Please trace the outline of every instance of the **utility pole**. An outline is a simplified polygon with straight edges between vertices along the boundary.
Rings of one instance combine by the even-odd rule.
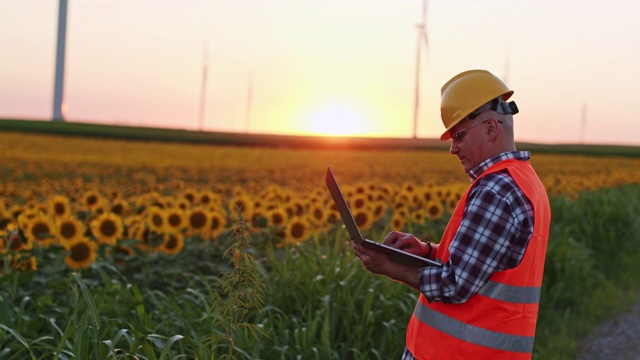
[[[66,114],[67,107],[64,98],[64,80],[65,60],[66,38],[67,6],[68,0],[59,0],[58,29],[56,54],[55,77],[54,91],[53,112],[53,116],[52,120],[63,122]]]
[[[205,117],[206,90],[207,75],[208,67],[208,45],[206,39],[204,45],[203,64],[203,68],[201,88],[200,94],[199,115],[199,130],[203,131],[204,127]]]

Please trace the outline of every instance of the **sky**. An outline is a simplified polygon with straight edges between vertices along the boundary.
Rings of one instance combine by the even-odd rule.
[[[213,131],[311,135],[318,134],[383,137],[412,137],[419,28],[424,0],[68,0],[64,93],[66,121]],[[427,41],[420,46],[419,119],[416,133],[419,138],[438,138],[444,129],[439,113],[440,87],[453,76],[468,69],[487,69],[502,79],[512,90],[520,111],[515,117],[517,142],[640,145],[638,81],[640,77],[640,4],[632,1],[472,0],[432,0],[427,3],[424,25]],[[59,0],[0,0],[0,118],[48,120],[52,119]]]

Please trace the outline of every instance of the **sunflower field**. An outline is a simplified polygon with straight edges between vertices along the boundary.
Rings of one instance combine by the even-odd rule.
[[[469,184],[456,158],[439,150],[323,150],[245,147],[73,137],[15,132],[0,133],[0,359],[45,358],[117,359],[140,358],[382,359],[397,358],[402,353],[404,328],[418,296],[404,287],[367,273],[353,256],[339,218],[323,182],[327,165],[332,167],[364,236],[379,240],[390,230],[408,231],[437,243],[451,212]],[[613,301],[599,292],[619,292],[617,299],[628,299],[626,280],[623,273],[638,262],[619,256],[620,247],[637,246],[639,199],[640,157],[621,157],[533,154],[531,161],[550,194],[554,215],[551,234],[562,241],[550,242],[535,356],[575,351],[575,338],[584,335],[591,323],[587,322],[571,332],[554,322],[559,308],[564,320],[575,321],[596,305],[568,295],[567,287]],[[611,256],[625,265],[598,269],[595,254]],[[592,323],[610,313],[596,311]],[[568,332],[568,337],[552,341],[559,332]],[[619,245],[622,236],[631,236],[633,240]]]

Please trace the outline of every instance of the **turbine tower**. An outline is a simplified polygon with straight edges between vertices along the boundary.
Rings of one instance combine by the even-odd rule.
[[[585,101],[583,102],[581,118],[580,131],[580,144],[584,144],[585,142],[585,131],[587,123],[587,102]]]
[[[204,128],[205,113],[206,93],[207,72],[208,68],[208,46],[206,39],[205,39],[203,51],[203,70],[201,88],[200,94],[199,115],[199,129],[201,132]]]
[[[510,64],[510,47],[507,47],[505,63],[505,66],[503,78],[504,83],[508,85],[509,80]]]
[[[425,50],[428,50],[428,38],[426,32],[427,3],[427,0],[423,0],[422,17],[420,23],[416,24],[417,30],[418,30],[417,39],[416,65],[415,74],[415,92],[413,122],[413,138],[417,138],[417,128],[419,115],[420,95],[420,68],[422,47],[424,44]]]
[[[251,111],[253,98],[253,85],[252,76],[250,75],[248,79],[247,88],[246,100],[245,115],[245,132],[247,133],[251,132],[250,131]]]
[[[67,7],[68,0],[59,0],[58,27],[56,57],[54,90],[53,113],[52,121],[63,121],[66,114],[66,104],[64,100],[64,81],[65,59],[66,37]]]

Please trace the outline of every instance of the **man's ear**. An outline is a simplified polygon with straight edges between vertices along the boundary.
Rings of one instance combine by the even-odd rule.
[[[487,125],[484,130],[485,130],[485,133],[489,140],[494,140],[497,136],[500,130],[498,124],[499,126],[497,119],[494,118],[490,118],[485,121],[487,121]]]

